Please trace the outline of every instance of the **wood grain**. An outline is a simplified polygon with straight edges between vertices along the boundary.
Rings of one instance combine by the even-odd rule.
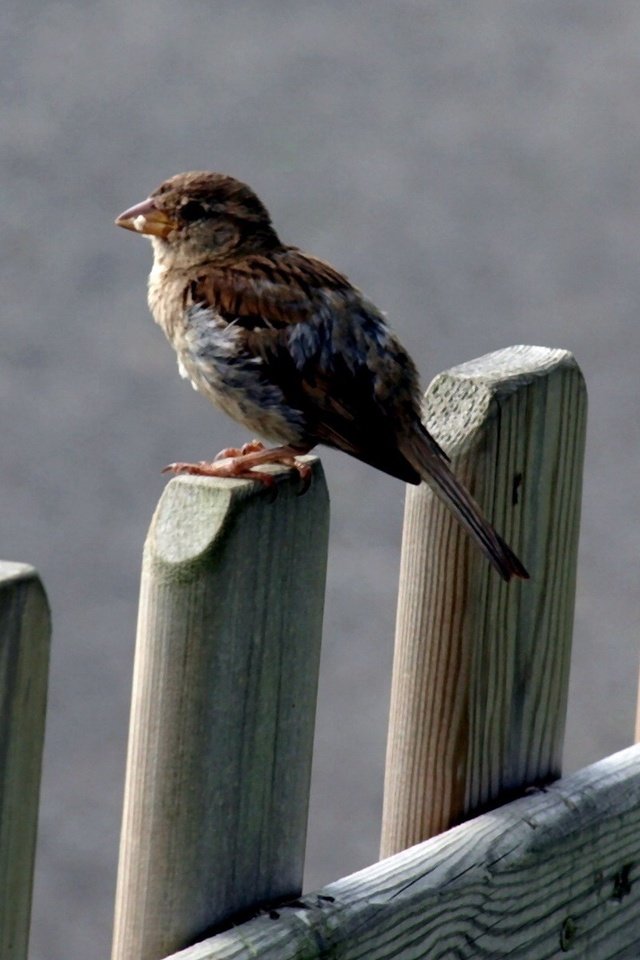
[[[386,856],[436,834],[482,810],[512,798],[527,785],[546,783],[559,776],[565,719],[574,603],[586,413],[586,392],[580,370],[569,352],[537,347],[513,347],[456,367],[434,379],[425,397],[426,424],[451,457],[453,468],[528,568],[532,580],[504,584],[426,485],[407,491],[388,740],[381,855]]]
[[[323,605],[328,527],[328,498],[319,462],[310,458],[314,470],[309,491],[299,497],[300,479],[289,471],[278,475],[277,495],[259,484],[242,481],[181,477],[168,484],[153,518],[144,553],[113,952],[114,960],[155,960],[203,936],[207,929],[237,912],[267,900],[299,893],[302,876]]]
[[[333,957],[343,960],[395,960],[549,960],[567,955],[574,960],[614,960],[640,956],[640,748],[636,745],[539,791],[484,815],[302,898],[304,902],[260,917],[180,953],[170,960],[317,960]]]
[[[25,564],[0,561],[0,960],[26,960],[27,956],[40,781],[47,692],[50,634],[50,616],[45,594],[36,570]]]

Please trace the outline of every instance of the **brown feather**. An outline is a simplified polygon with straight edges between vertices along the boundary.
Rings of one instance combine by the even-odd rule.
[[[386,379],[394,389],[383,393],[382,399],[376,395],[376,377],[364,362],[355,371],[346,365],[340,355],[331,357],[331,364],[322,365],[316,358],[302,371],[292,360],[287,334],[294,324],[312,324],[318,312],[319,295],[328,293],[336,296],[336,323],[340,322],[340,311],[349,314],[349,306],[341,302],[341,295],[360,296],[346,278],[328,264],[295,248],[290,247],[267,254],[249,256],[233,264],[207,265],[207,269],[190,286],[190,302],[211,307],[230,323],[246,330],[244,341],[248,351],[266,362],[268,376],[281,388],[288,403],[307,415],[314,444],[320,443],[339,449],[394,477],[413,484],[420,483],[420,474],[398,448],[397,428],[399,423],[413,418],[418,390],[417,374],[410,360],[394,339],[395,354],[384,355]],[[446,455],[430,436],[433,449],[445,460]]]

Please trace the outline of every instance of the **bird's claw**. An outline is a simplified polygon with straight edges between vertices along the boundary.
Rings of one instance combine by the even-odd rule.
[[[230,447],[222,449],[214,458],[214,462],[222,459],[235,458],[259,451],[265,450],[265,445],[260,441],[255,439],[242,445],[242,447]]]
[[[306,463],[302,463],[294,458],[292,467],[297,470],[301,481],[300,488],[297,493],[297,496],[303,496],[308,491],[311,484],[312,474],[312,469],[310,465]]]

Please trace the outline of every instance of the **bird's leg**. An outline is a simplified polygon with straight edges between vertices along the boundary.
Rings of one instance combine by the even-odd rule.
[[[300,462],[297,458],[307,453],[310,448],[301,448],[285,445],[273,448],[266,448],[258,441],[253,441],[239,450],[232,448],[222,451],[214,461],[203,461],[196,463],[177,462],[168,465],[163,471],[172,473],[257,480],[268,486],[274,485],[273,475],[259,471],[254,471],[254,467],[267,463],[281,464],[297,471],[303,483],[303,493],[308,487],[311,475],[310,465]],[[218,458],[224,455],[224,459]]]

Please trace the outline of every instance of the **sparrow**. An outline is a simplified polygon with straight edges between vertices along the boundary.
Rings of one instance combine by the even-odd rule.
[[[268,449],[259,441],[222,451],[213,462],[170,464],[168,471],[223,477],[248,477],[268,482],[272,478],[252,468],[264,463],[285,463],[305,475],[310,468],[296,459],[320,443],[335,448],[411,485],[425,481],[445,503],[484,552],[503,579],[529,577],[523,565],[483,515],[478,505],[450,469],[447,456],[422,423],[420,382],[416,366],[387,323],[383,313],[330,264],[280,240],[265,206],[248,185],[230,176],[212,172],[186,172],[167,179],[142,202],[122,212],[115,224],[150,238],[155,256],[148,283],[148,302],[152,315],[176,351],[179,371],[205,397],[245,427],[278,445]]]

